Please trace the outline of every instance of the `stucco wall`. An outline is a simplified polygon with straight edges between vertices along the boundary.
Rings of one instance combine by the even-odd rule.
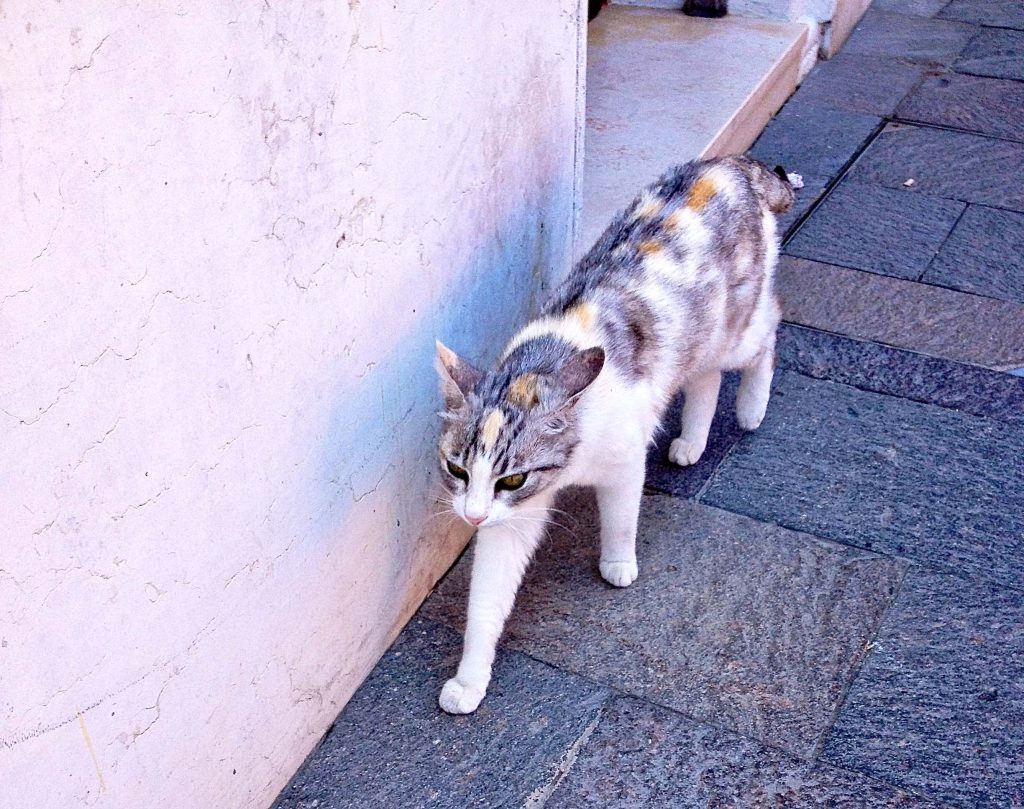
[[[579,21],[576,0],[250,3],[4,3],[0,12],[0,515],[0,806],[225,807],[268,805],[466,538],[429,519],[434,470],[436,383],[431,365],[434,335],[470,354],[491,358],[546,280],[567,268],[574,215]]]

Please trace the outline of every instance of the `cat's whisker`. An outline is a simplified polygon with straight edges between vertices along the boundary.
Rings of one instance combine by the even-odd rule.
[[[425,526],[432,526],[438,519],[445,518],[446,520],[444,526],[446,527],[452,524],[455,520],[460,519],[458,515],[454,510],[449,508],[428,515]]]

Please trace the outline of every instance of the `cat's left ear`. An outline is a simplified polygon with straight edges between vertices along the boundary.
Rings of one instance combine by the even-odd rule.
[[[562,367],[557,373],[556,378],[565,398],[565,404],[573,404],[582,392],[593,383],[603,368],[605,361],[605,351],[599,347],[593,347],[576,352]]]
[[[435,365],[440,379],[442,392],[447,409],[455,409],[462,406],[465,402],[466,398],[484,374],[438,340],[436,344],[436,361]]]

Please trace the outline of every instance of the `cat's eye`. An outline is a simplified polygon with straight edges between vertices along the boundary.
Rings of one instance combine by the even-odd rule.
[[[519,489],[525,484],[527,476],[526,473],[518,473],[503,477],[497,480],[495,487],[497,490],[512,491]]]
[[[454,463],[450,460],[446,460],[447,471],[453,476],[463,481],[468,483],[469,475],[467,471],[462,467]]]

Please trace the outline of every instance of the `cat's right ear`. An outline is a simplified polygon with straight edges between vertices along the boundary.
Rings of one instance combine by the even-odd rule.
[[[436,361],[435,365],[440,379],[442,394],[445,400],[445,404],[448,409],[457,409],[465,403],[466,398],[483,375],[481,371],[462,358],[438,340],[436,344]]]

